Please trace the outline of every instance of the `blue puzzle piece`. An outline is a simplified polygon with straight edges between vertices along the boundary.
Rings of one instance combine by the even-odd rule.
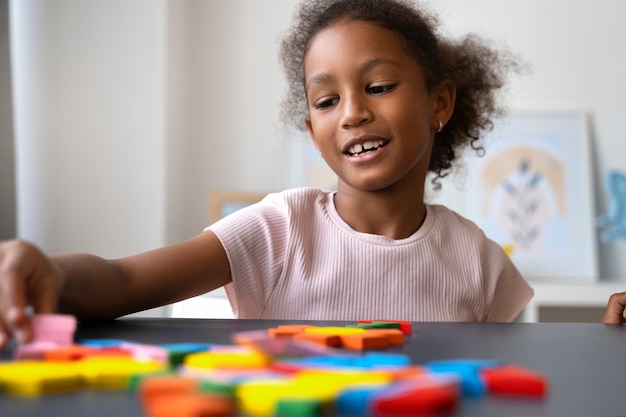
[[[493,360],[452,360],[448,361],[433,361],[424,366],[433,373],[450,373],[458,376],[461,380],[461,388],[462,392],[465,397],[483,397],[487,392],[485,384],[480,375],[480,370],[489,367],[497,367],[502,365],[502,362]]]
[[[164,344],[158,345],[161,347],[169,351],[184,352],[188,352],[193,353],[198,352],[202,352],[210,350],[211,345],[202,343],[167,343],[169,344]]]
[[[412,362],[407,355],[401,354],[378,352],[369,352],[362,355],[358,354],[345,354],[339,355],[317,356],[305,358],[289,360],[290,363],[299,364],[308,366],[329,367],[367,368],[368,369],[375,367],[400,367],[407,366]]]
[[[374,386],[361,386],[344,389],[337,395],[335,404],[337,412],[341,415],[360,416],[365,416],[369,415],[369,406],[371,398],[377,393],[381,391],[382,387]]]
[[[126,340],[118,339],[87,339],[78,341],[78,343],[87,346],[98,348],[104,348],[119,347],[124,344],[133,343]]]

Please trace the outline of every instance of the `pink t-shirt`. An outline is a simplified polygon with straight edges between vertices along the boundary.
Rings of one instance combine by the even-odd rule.
[[[222,242],[230,263],[232,282],[225,287],[235,315],[239,318],[313,320],[349,320],[372,319],[472,322],[479,321],[513,321],[533,295],[533,291],[498,244],[488,239],[475,224],[443,206],[428,204],[425,222],[412,236],[399,240],[355,231],[338,215],[333,202],[334,193],[314,188],[300,188],[269,195],[262,201],[231,214],[209,227]]]

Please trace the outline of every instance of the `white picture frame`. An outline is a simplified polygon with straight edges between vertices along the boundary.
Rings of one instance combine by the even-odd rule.
[[[507,248],[513,261],[523,275],[530,281],[589,283],[598,281],[597,241],[593,199],[593,175],[588,120],[583,112],[515,112],[506,117],[484,140],[485,155],[478,157],[471,149],[465,157],[467,177],[461,191],[449,179],[443,186],[448,189],[439,198],[483,229],[488,237]]]

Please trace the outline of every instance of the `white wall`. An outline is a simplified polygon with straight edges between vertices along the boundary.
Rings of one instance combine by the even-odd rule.
[[[284,133],[278,123],[278,104],[283,94],[282,74],[277,60],[278,36],[288,25],[296,0],[234,0],[212,1],[190,0],[58,0],[54,1],[12,0],[11,5],[15,84],[18,179],[18,235],[35,241],[50,252],[87,251],[106,256],[120,256],[185,239],[201,231],[207,222],[207,195],[212,190],[273,191],[290,182],[283,177]],[[593,121],[598,215],[608,211],[601,176],[607,169],[626,169],[626,154],[622,144],[626,63],[622,45],[626,29],[620,20],[626,13],[626,2],[615,0],[592,2],[587,0],[515,1],[487,0],[431,0],[432,7],[440,16],[446,31],[454,35],[473,30],[519,52],[534,68],[532,75],[512,81],[508,101],[512,108],[573,109],[588,111]],[[626,281],[625,243],[620,241],[600,246],[601,276]]]
[[[187,238],[201,231],[208,221],[207,198],[210,191],[234,190],[243,191],[274,191],[283,188],[282,169],[281,165],[283,146],[282,130],[278,124],[278,104],[282,96],[282,76],[277,57],[277,35],[285,28],[291,17],[291,1],[260,2],[255,0],[215,1],[190,0],[185,2],[186,25],[180,29],[185,32],[187,56],[184,72],[185,82],[185,113],[182,118],[185,131],[172,141],[180,141],[184,158],[183,175],[178,185],[183,189],[184,223],[178,232],[170,234],[173,241]]]
[[[11,2],[11,11],[16,144],[18,225],[18,236],[34,241],[50,252],[87,251],[113,257],[151,248],[165,243],[165,106],[165,1],[143,0],[86,1],[62,0],[51,2],[21,0]]]

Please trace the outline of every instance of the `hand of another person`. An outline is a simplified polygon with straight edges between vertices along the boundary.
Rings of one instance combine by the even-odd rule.
[[[608,303],[602,322],[606,324],[620,324],[626,322],[626,292],[622,292],[620,293],[616,293],[610,296]]]
[[[31,307],[34,313],[52,313],[56,312],[58,297],[62,281],[62,273],[59,267],[33,244],[20,240],[13,240],[0,243],[0,348],[5,347],[12,336],[20,343],[25,343],[30,341],[32,337],[32,330],[27,308]]]

